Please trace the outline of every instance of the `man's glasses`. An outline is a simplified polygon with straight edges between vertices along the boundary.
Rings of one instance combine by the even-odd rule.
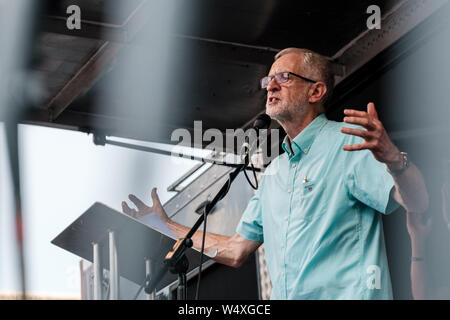
[[[262,89],[266,89],[271,81],[273,80],[271,79],[275,79],[276,83],[279,84],[287,82],[289,80],[289,76],[292,75],[304,80],[312,83],[316,83],[317,81],[312,80],[299,75],[291,72],[282,72],[271,76],[267,76],[263,78],[260,80],[261,88]]]

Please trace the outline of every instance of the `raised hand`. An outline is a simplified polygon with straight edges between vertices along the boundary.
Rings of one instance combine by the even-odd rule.
[[[139,218],[150,213],[156,213],[163,222],[167,222],[169,219],[160,201],[155,188],[153,188],[151,194],[153,206],[148,206],[133,194],[129,194],[129,200],[132,201],[138,210],[129,207],[125,201],[122,202],[122,209],[124,213],[129,215],[135,218]]]
[[[358,136],[364,139],[364,142],[354,145],[347,145],[343,147],[343,150],[348,151],[353,151],[369,149],[377,160],[388,165],[395,170],[397,166],[401,168],[403,164],[400,152],[390,139],[383,125],[379,119],[376,111],[374,103],[370,102],[367,106],[367,112],[350,109],[344,110],[345,117],[343,122],[362,126],[365,129],[357,129],[345,127],[340,128],[342,133],[352,135]]]

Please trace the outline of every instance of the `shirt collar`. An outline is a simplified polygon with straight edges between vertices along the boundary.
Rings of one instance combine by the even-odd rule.
[[[287,135],[285,137],[282,144],[282,148],[283,148],[290,158],[300,154],[300,152],[307,154],[315,138],[327,121],[326,115],[322,113],[318,116],[305,128],[293,139],[293,143],[291,144]]]

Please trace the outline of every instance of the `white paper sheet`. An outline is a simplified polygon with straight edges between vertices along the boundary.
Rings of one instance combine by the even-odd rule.
[[[179,240],[178,239],[173,233],[163,222],[157,215],[156,213],[151,213],[137,219],[141,222],[145,224],[156,230],[161,233],[175,240]],[[207,253],[204,254],[213,259],[217,254],[217,248],[212,251]],[[194,249],[198,252],[200,250]]]
[[[151,213],[146,215],[139,218],[138,220],[143,223],[149,226],[163,234],[175,240],[178,240],[176,236],[170,230],[162,221],[157,215],[156,213]]]

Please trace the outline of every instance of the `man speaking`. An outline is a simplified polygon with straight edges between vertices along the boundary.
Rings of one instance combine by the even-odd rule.
[[[373,103],[367,104],[367,111],[345,110],[344,124],[328,120],[324,114],[324,103],[330,97],[334,84],[334,79],[328,59],[307,49],[287,48],[278,53],[267,77],[261,78],[261,87],[267,90],[266,113],[283,127],[287,134],[282,145],[285,152],[271,162],[256,194],[250,201],[238,225],[235,235],[231,237],[206,233],[205,252],[218,249],[215,261],[238,268],[264,242],[266,260],[272,284],[271,299],[392,299],[392,291],[380,213],[388,214],[401,205],[409,212],[423,213],[428,208],[428,197],[422,176],[414,164],[410,162],[406,153],[400,152],[392,142],[379,119]],[[177,237],[183,237],[190,229],[169,219],[160,202],[155,188],[152,192],[153,207],[149,207],[131,194],[129,199],[136,205],[138,210],[132,209],[123,201],[122,206],[125,213],[138,217],[155,211]],[[201,249],[202,231],[197,231],[192,239],[196,248]]]

